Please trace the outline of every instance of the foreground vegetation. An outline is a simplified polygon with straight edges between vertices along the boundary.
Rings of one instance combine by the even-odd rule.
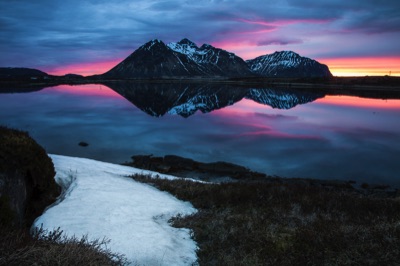
[[[301,180],[280,182],[278,178],[265,181],[260,179],[218,184],[199,183],[182,180],[166,180],[137,175],[133,179],[151,184],[162,190],[167,191],[179,198],[191,202],[199,211],[192,216],[172,218],[173,226],[193,229],[193,236],[199,246],[198,255],[200,265],[400,265],[400,197],[395,193],[361,193],[347,184],[341,184],[325,186],[318,182],[308,182]],[[53,202],[59,190],[54,184],[48,182],[54,175],[54,168],[43,150],[27,134],[1,127],[0,129],[0,265],[123,265],[127,262],[122,255],[112,253],[106,248],[107,240],[89,241],[87,237],[81,239],[64,237],[61,231],[47,232],[40,230],[32,235],[28,231],[32,221],[47,205]],[[29,192],[25,204],[16,184],[24,183]]]
[[[297,183],[238,182],[234,183],[212,184],[198,183],[182,180],[173,180],[155,179],[138,175],[133,179],[151,184],[160,189],[171,193],[180,199],[191,202],[200,212],[188,217],[179,217],[172,220],[174,226],[192,229],[199,248],[198,255],[200,265],[400,265],[400,198],[386,197],[366,196],[347,186],[342,186],[326,188],[322,186]]]
[[[0,227],[0,265],[15,266],[35,265],[46,266],[63,265],[67,266],[74,265],[125,265],[126,261],[125,257],[119,254],[113,253],[106,247],[108,242],[106,239],[100,240],[88,240],[87,236],[80,239],[74,237],[68,238],[64,236],[62,230],[57,230],[50,232],[39,230],[31,236],[26,230],[5,228]]]

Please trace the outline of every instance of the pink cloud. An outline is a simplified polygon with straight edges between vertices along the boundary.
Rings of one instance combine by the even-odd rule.
[[[242,22],[250,24],[262,25],[264,26],[276,28],[282,26],[288,25],[290,24],[307,23],[311,23],[313,24],[318,23],[318,24],[331,22],[333,20],[331,19],[283,19],[267,21],[261,20],[254,20],[240,19],[236,19],[236,21]]]

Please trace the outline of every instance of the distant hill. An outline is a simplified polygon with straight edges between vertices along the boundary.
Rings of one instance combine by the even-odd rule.
[[[0,79],[14,79],[18,78],[23,79],[42,79],[49,76],[48,74],[42,71],[36,69],[26,68],[20,68],[4,67],[0,67]]]
[[[276,52],[272,54],[263,55],[251,60],[246,61],[248,65],[252,72],[261,76],[267,77],[288,78],[306,78],[327,77],[331,77],[332,75],[327,66],[309,58],[303,57],[298,54],[291,51],[284,51],[280,52]]]

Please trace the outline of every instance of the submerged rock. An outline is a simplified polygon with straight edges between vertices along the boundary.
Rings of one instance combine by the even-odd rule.
[[[78,143],[78,145],[82,147],[86,147],[90,145],[86,142],[81,141],[81,142]]]

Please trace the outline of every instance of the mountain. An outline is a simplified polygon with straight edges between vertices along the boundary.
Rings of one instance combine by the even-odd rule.
[[[172,50],[161,41],[159,40],[153,40],[140,47],[124,60],[109,71],[101,76],[108,77],[125,79],[134,78],[146,78],[181,77],[191,77],[204,75],[205,69],[199,68],[197,64],[191,60],[185,55],[176,52]]]
[[[250,88],[246,88],[229,85],[198,83],[199,84],[171,83],[136,83],[125,81],[117,81],[102,83],[121,95],[137,107],[151,116],[158,117],[168,114],[175,114],[184,117],[188,117],[199,111],[206,113],[231,105],[244,99],[249,99],[261,104],[271,106],[272,108],[289,109],[294,107],[299,104],[304,104],[315,100],[324,96],[324,93],[304,92],[286,89]]]
[[[234,54],[207,44],[202,45],[200,48],[188,39],[184,39],[177,43],[171,43],[167,45],[159,40],[153,40],[140,47],[124,60],[109,71],[100,76],[102,77],[127,79],[132,78],[174,78],[185,77],[228,77],[249,76],[253,75],[244,60]]]
[[[303,57],[298,54],[291,51],[282,51],[280,52],[276,52],[272,54],[260,56],[256,58],[251,60],[247,60],[246,62],[253,73],[266,77],[293,78],[304,78],[327,77],[331,77],[332,75],[329,70],[327,66],[309,58]]]
[[[136,50],[120,63],[105,73],[98,75],[89,76],[88,79],[149,79],[172,78],[176,79],[183,78],[232,78],[255,77],[301,78],[330,77],[332,76],[327,66],[309,58],[303,57],[291,51],[276,52],[272,54],[262,56],[246,61],[232,53],[222,49],[216,48],[208,44],[204,44],[199,47],[193,42],[185,38],[178,42],[166,44],[160,40],[155,39],[144,44]],[[24,68],[0,68],[0,79],[45,79],[49,78],[54,79],[79,80],[84,77],[71,74],[63,76],[51,76],[39,70]]]
[[[245,61],[239,57],[234,54],[229,52],[222,49],[216,48],[208,44],[204,44],[199,48],[196,44],[186,38],[177,43],[169,43],[167,46],[171,49],[177,52],[185,55],[195,62],[209,71],[211,75],[225,76],[232,77],[253,76],[253,73],[249,70],[247,65]]]
[[[36,69],[26,68],[22,68],[4,67],[0,67],[0,79],[42,79],[47,78],[50,76],[48,74],[42,71]]]

